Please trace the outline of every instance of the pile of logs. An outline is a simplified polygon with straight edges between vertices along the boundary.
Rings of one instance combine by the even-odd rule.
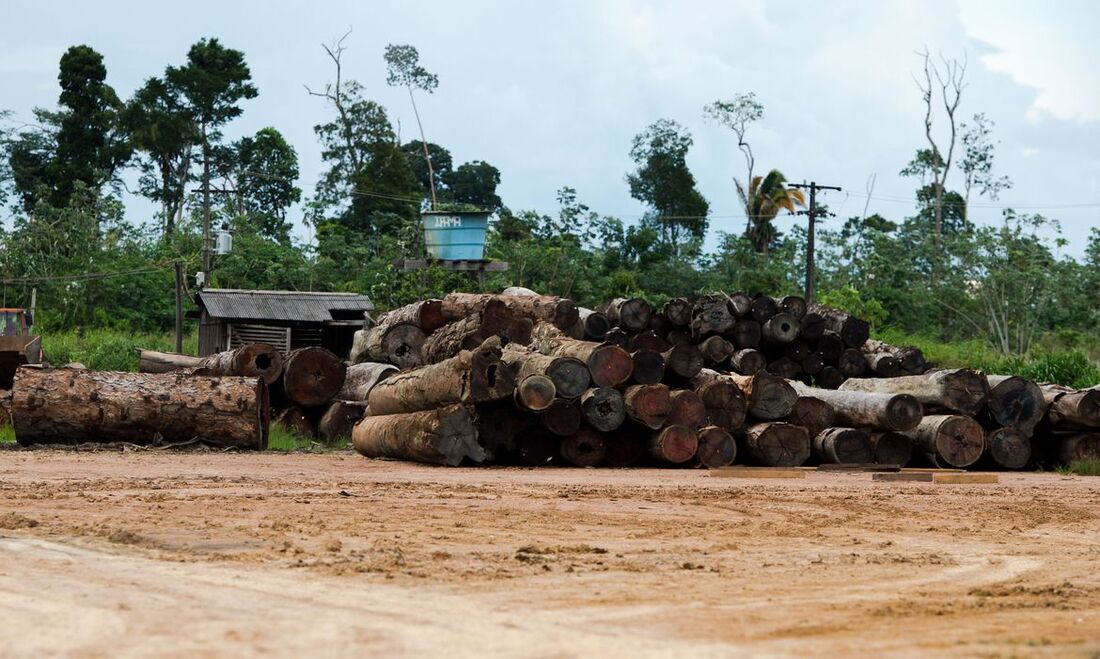
[[[616,299],[598,309],[581,309],[569,300],[515,288],[498,295],[459,293],[398,308],[356,334],[349,368],[399,368],[401,372],[376,381],[366,394],[366,414],[352,429],[353,444],[362,455],[450,465],[491,463],[629,466],[635,464],[722,466],[738,462],[774,466],[826,463],[1016,468],[1100,454],[1100,391],[1075,391],[1008,376],[989,376],[972,370],[933,370],[917,348],[892,346],[869,338],[869,324],[847,313],[803,302],[802,298],[712,294],[693,300],[673,299],[656,309],[640,298]]]

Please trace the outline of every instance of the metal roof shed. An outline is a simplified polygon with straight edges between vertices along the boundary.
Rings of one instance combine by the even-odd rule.
[[[199,355],[204,356],[250,343],[269,343],[285,353],[294,348],[315,345],[323,346],[342,356],[347,356],[355,330],[363,327],[364,315],[374,309],[373,305],[367,296],[354,293],[244,290],[238,289],[204,289],[196,295],[199,312]]]

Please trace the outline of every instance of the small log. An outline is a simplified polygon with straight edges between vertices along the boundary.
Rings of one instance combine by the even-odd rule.
[[[732,370],[741,375],[753,375],[767,369],[767,361],[765,355],[756,349],[746,348],[737,351],[732,355],[729,361]]]
[[[488,456],[478,442],[477,419],[473,407],[456,404],[434,409],[407,413],[365,417],[354,427],[352,436],[354,448],[361,454],[370,458],[389,458],[452,466],[458,466],[465,458],[479,464]]]
[[[163,373],[184,370],[188,370],[197,375],[220,376],[262,377],[268,385],[275,383],[282,374],[283,357],[273,346],[261,343],[243,345],[233,350],[214,354],[204,358],[145,350],[139,350],[139,365],[138,372],[151,373]]]
[[[1046,422],[1049,427],[1056,430],[1088,430],[1100,428],[1100,390],[1088,389],[1078,391],[1058,384],[1041,384],[1040,387],[1047,405]]]
[[[693,343],[693,339],[689,330],[683,329],[670,330],[666,335],[666,339],[670,345],[675,346]]]
[[[987,377],[990,387],[990,391],[987,403],[987,411],[992,421],[1001,426],[1017,428],[1029,436],[1046,414],[1047,406],[1042,390],[1034,381],[1014,376],[992,375]]]
[[[818,314],[824,318],[826,328],[835,332],[839,335],[846,346],[854,348],[858,348],[866,342],[870,335],[870,328],[867,322],[848,313],[835,309],[816,304],[809,306],[808,311]]]
[[[665,360],[661,353],[645,350],[640,350],[630,354],[633,362],[632,381],[639,384],[654,384],[659,382],[663,379],[665,372]]]
[[[734,374],[721,374],[704,368],[693,382],[697,389],[699,384],[714,379],[722,379],[730,381],[740,389],[748,403],[748,415],[760,420],[773,420],[787,417],[797,399],[797,394],[790,384],[780,377],[764,372],[749,376]]]
[[[797,319],[803,318],[807,312],[807,304],[805,299],[799,296],[789,295],[775,300],[780,313],[788,314]]]
[[[698,428],[706,424],[707,416],[706,406],[701,396],[693,390],[685,389],[679,389],[669,392],[669,410],[666,421],[667,425],[678,425],[693,428]]]
[[[697,442],[698,446],[696,456],[700,464],[708,468],[716,468],[731,465],[735,461],[737,453],[736,444],[732,435],[718,426],[706,426],[699,429],[697,435]]]
[[[559,463],[559,452],[560,438],[542,429],[538,429],[520,434],[515,437],[515,448],[514,455],[521,464],[533,467],[545,466]]]
[[[801,394],[796,401],[788,417],[788,421],[793,425],[800,426],[806,428],[808,435],[814,437],[826,429],[835,425],[836,419],[833,407],[819,398],[809,395],[805,395]]]
[[[816,352],[810,352],[801,362],[801,366],[803,373],[813,376],[818,374],[825,367],[825,363],[820,354]]]
[[[575,324],[579,316],[577,306],[570,300],[558,297],[541,295],[497,295],[474,293],[451,293],[443,298],[441,310],[444,318],[450,321],[460,320],[472,314],[481,313],[491,300],[498,301],[513,314],[528,318],[533,322],[542,321],[550,323],[559,329],[566,330]]]
[[[776,422],[765,422],[746,426],[743,433],[743,440],[748,453],[755,462],[770,467],[794,467],[802,465],[811,455],[811,440],[805,428],[786,423]]]
[[[641,437],[641,433],[633,430],[627,431],[621,429],[615,432],[604,435],[605,449],[605,465],[612,467],[628,467],[640,461],[646,455],[647,441]]]
[[[716,333],[720,334],[730,332],[736,323],[736,318],[730,305],[730,298],[722,293],[703,296],[696,300],[692,313],[692,321],[691,326],[694,333],[699,336]]]
[[[683,379],[690,379],[696,376],[703,367],[703,358],[696,346],[691,344],[686,344],[671,348],[662,355],[665,361],[666,373],[670,373]]]
[[[801,364],[784,357],[769,364],[766,371],[783,379],[794,380],[801,378],[802,373]]]
[[[748,403],[741,389],[729,379],[719,378],[706,378],[698,377],[691,382],[694,390],[702,400],[706,411],[706,419],[709,424],[719,426],[730,432],[734,432],[744,424],[748,407]]]
[[[577,402],[557,399],[538,416],[541,426],[555,435],[565,437],[573,435],[580,429],[582,422],[582,416],[580,408]]]
[[[180,373],[156,374],[95,371],[82,369],[53,369],[23,365],[16,370],[10,401],[10,414],[16,440],[21,445],[44,443],[125,442],[145,445],[158,442],[168,444],[196,441],[217,446],[230,446],[245,449],[264,449],[267,445],[269,414],[267,385],[259,378],[190,376]]]
[[[427,335],[418,326],[408,323],[391,325],[376,325],[371,328],[355,332],[351,352],[349,356],[352,363],[360,363],[365,361],[388,362],[402,369],[413,368],[422,364],[423,355],[422,351]]]
[[[925,453],[934,455],[937,463],[959,468],[967,467],[977,461],[984,451],[985,431],[978,423],[968,416],[956,415],[932,415],[924,417],[919,425],[904,434],[911,438],[916,449]]]
[[[545,355],[560,357],[570,357],[581,360],[587,366],[593,383],[598,387],[615,386],[627,381],[632,374],[633,362],[629,353],[618,346],[570,339],[546,324],[541,324],[535,328],[532,345],[537,351]]]
[[[1077,461],[1088,460],[1100,460],[1100,433],[1092,432],[1054,432],[1050,437],[1052,448],[1053,462],[1058,465],[1069,465]]]
[[[582,413],[588,424],[597,429],[606,432],[613,430],[621,426],[626,417],[626,409],[622,395],[613,388],[605,387],[596,387],[588,390],[581,396],[580,401]]]
[[[762,342],[766,345],[781,345],[789,343],[797,339],[800,335],[801,323],[794,317],[785,313],[775,315],[762,324]]]
[[[578,308],[578,321],[582,326],[584,336],[580,338],[596,341],[603,341],[608,331],[611,327],[610,321],[605,314],[586,308]]]
[[[167,373],[198,368],[203,364],[203,358],[180,354],[155,351],[144,349],[139,349],[138,373]]]
[[[758,295],[753,299],[750,312],[751,317],[757,322],[763,324],[779,313],[778,307],[773,298],[762,295]]]
[[[866,362],[866,366],[876,375],[882,377],[896,377],[902,374],[902,370],[898,361],[892,354],[883,352],[869,353],[864,350],[863,355]],[[855,377],[859,374],[851,376]]]
[[[699,345],[699,350],[702,355],[705,362],[709,365],[715,365],[724,363],[734,354],[736,350],[733,344],[721,336],[713,335],[702,341]]]
[[[736,292],[728,296],[728,304],[735,317],[740,318],[744,318],[750,315],[752,308],[752,304],[753,300],[747,294],[740,292]]]
[[[519,412],[508,402],[496,402],[476,405],[477,417],[478,443],[485,450],[487,462],[504,460],[515,451],[515,438],[531,426],[530,416]]]
[[[671,464],[680,464],[688,462],[696,455],[698,448],[698,439],[696,430],[682,426],[669,426],[662,429],[651,436],[648,446],[648,454],[653,458],[659,461]]]
[[[838,389],[842,386],[846,379],[844,375],[836,368],[832,366],[826,365],[815,375],[813,379],[816,386],[823,389],[834,390]]]
[[[582,427],[577,432],[561,441],[560,446],[560,455],[569,464],[579,467],[593,467],[602,462],[606,454],[606,448],[604,440],[600,433],[590,428]]]
[[[629,351],[632,336],[623,329],[619,327],[611,327],[606,334],[602,342],[604,344],[617,346],[625,350]]]
[[[817,343],[817,350],[822,356],[826,363],[832,365],[836,365],[845,349],[845,345],[839,334],[830,330],[825,330],[822,334]]]
[[[648,350],[659,353],[663,353],[669,350],[673,346],[653,330],[647,330],[633,336],[630,342],[629,351]]]
[[[442,300],[436,299],[427,299],[408,304],[388,312],[378,318],[376,326],[392,326],[400,324],[410,324],[419,328],[427,335],[444,326],[448,322],[442,312]]]
[[[665,424],[671,408],[669,389],[665,384],[652,384],[644,385],[640,384],[626,387],[622,395],[627,414],[632,420],[651,429],[658,429]]]
[[[529,349],[523,349],[509,345],[502,353],[502,360],[511,366],[520,380],[535,375],[546,376],[552,383],[558,397],[570,399],[577,397],[590,386],[590,374],[585,363],[573,357],[545,355]]]
[[[927,370],[927,365],[922,352],[919,348],[911,346],[895,346],[873,339],[868,339],[862,347],[865,352],[878,353],[878,352],[891,354],[897,361],[900,369],[907,374],[921,374]]]
[[[969,416],[976,416],[985,404],[988,396],[989,388],[987,378],[979,372],[967,369],[933,371],[922,375],[889,378],[862,378],[846,380],[840,389],[847,391],[863,391],[867,392],[909,394],[917,398],[922,405],[956,411]]]
[[[516,383],[513,396],[515,404],[521,409],[536,412],[547,410],[552,404],[556,398],[556,389],[551,379],[543,375],[537,374],[532,374],[523,377]]]
[[[783,348],[782,355],[793,362],[800,363],[809,355],[812,354],[813,351],[807,342],[801,339],[797,339],[789,343]]]
[[[901,467],[906,466],[912,458],[913,452],[912,440],[906,435],[898,432],[890,431],[878,431],[870,433],[870,440],[875,464],[894,465]]]
[[[837,361],[837,369],[847,378],[858,378],[864,374],[867,368],[867,362],[862,352],[854,348],[844,349]]]
[[[813,442],[814,453],[822,463],[831,464],[864,464],[873,462],[874,457],[869,435],[867,431],[860,429],[833,427],[824,430],[814,437]]]
[[[753,348],[759,348],[762,336],[761,324],[755,320],[749,319],[737,320],[732,330],[727,336],[732,339],[735,346],[738,350]]]
[[[652,312],[652,308],[648,302],[640,298],[616,298],[609,303],[606,310],[606,314],[613,325],[621,327],[630,333],[637,333],[648,329]]]
[[[287,354],[284,362],[282,384],[287,397],[296,404],[308,407],[321,405],[330,401],[342,388],[346,378],[347,365],[332,352],[322,347],[312,346],[293,350]]]
[[[808,341],[814,342],[819,340],[826,330],[824,318],[820,314],[814,313],[805,313],[801,318],[801,337]]]
[[[395,414],[432,409],[456,403],[466,404],[504,399],[515,390],[516,384],[512,370],[502,367],[500,341],[494,336],[474,351],[461,351],[458,355],[441,362],[391,376],[375,385],[368,398],[371,415]],[[535,391],[541,391],[547,387],[553,391],[553,383],[545,377],[545,383]],[[551,390],[549,400],[555,397]]]
[[[678,327],[686,327],[691,325],[692,321],[692,305],[686,298],[672,298],[665,303],[662,312],[671,325]]]
[[[291,406],[281,410],[274,419],[275,423],[301,437],[309,439],[313,439],[317,437],[317,429],[306,414],[304,410],[297,406]]]
[[[922,406],[916,398],[907,394],[889,394],[842,390],[838,391],[813,388],[798,382],[792,382],[791,385],[799,395],[818,398],[828,404],[833,410],[838,425],[853,427],[865,427],[885,430],[904,431],[916,428],[923,416]]]
[[[999,467],[1006,469],[1015,470],[1024,468],[1031,459],[1032,447],[1031,439],[1023,432],[1016,428],[1007,427],[990,430],[986,436],[986,453],[989,460]]]
[[[335,397],[339,400],[348,401],[366,402],[372,389],[377,383],[398,372],[398,368],[388,363],[362,362],[348,367],[343,385]]]
[[[337,400],[331,403],[317,423],[317,434],[324,440],[330,443],[350,438],[353,427],[364,415],[366,408],[365,404],[357,404],[346,401]]]

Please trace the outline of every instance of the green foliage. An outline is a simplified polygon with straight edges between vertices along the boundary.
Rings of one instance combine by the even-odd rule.
[[[1085,476],[1100,476],[1100,460],[1092,459],[1081,459],[1072,462],[1063,469],[1058,469],[1061,472]],[[4,440],[0,437],[0,443]]]
[[[46,362],[56,365],[78,362],[93,370],[126,371],[132,372],[137,370],[139,349],[148,349],[173,353],[175,347],[174,335],[165,333],[148,333],[119,330],[97,329],[86,331],[47,332],[42,335],[43,358]],[[197,354],[197,333],[193,331],[184,335],[184,354]]]
[[[9,423],[0,426],[0,445],[7,444],[16,444],[16,438],[13,426]]]
[[[887,313],[881,302],[873,298],[865,298],[857,289],[850,285],[846,285],[841,288],[821,291],[815,300],[824,305],[836,308],[857,316],[867,321],[873,329],[882,324],[887,319]]]
[[[251,74],[242,52],[222,45],[216,37],[198,41],[189,49],[186,66],[178,67],[169,67],[166,72],[167,82],[179,89],[186,102],[188,110],[202,128],[204,137],[209,138],[208,132],[216,130],[230,120],[240,115],[244,111],[238,105],[240,101],[255,98],[259,93],[251,81]]]
[[[239,216],[246,216],[259,234],[283,244],[289,243],[290,224],[287,220],[287,213],[291,205],[300,201],[302,191],[294,184],[299,175],[297,152],[276,129],[268,127],[260,130],[254,136],[241,138],[228,149],[229,161],[226,166],[234,183],[236,209]]]
[[[312,448],[313,442],[309,437],[302,436],[293,429],[276,422],[272,422],[269,427],[268,446],[268,450],[287,452],[300,451]]]

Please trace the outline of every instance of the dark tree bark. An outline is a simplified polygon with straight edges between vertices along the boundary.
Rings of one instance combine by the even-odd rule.
[[[697,437],[698,446],[696,455],[700,464],[709,468],[716,468],[731,465],[735,461],[737,453],[736,444],[731,434],[717,426],[706,426],[698,430]]]
[[[875,463],[885,465],[895,465],[901,467],[906,466],[912,458],[913,452],[912,440],[906,435],[892,431],[871,432],[870,437]]]
[[[640,350],[649,350],[654,352],[663,353],[670,349],[672,346],[669,342],[652,330],[647,330],[635,335],[630,342],[629,351],[634,352]]]
[[[282,384],[287,397],[296,404],[308,407],[322,405],[331,401],[342,388],[346,378],[347,366],[340,358],[330,351],[322,347],[312,346],[293,350],[287,355],[284,361]]]
[[[596,341],[603,341],[607,333],[611,326],[610,322],[606,315],[589,309],[581,308],[578,311],[579,317],[578,321],[582,326],[584,336],[579,338]]]
[[[868,368],[876,375],[880,377],[897,377],[903,373],[897,360],[892,354],[884,352],[879,352],[869,353],[864,350],[863,354]]]
[[[767,361],[764,354],[755,349],[750,348],[746,348],[737,351],[730,357],[730,365],[733,371],[741,375],[754,375],[767,369]]]
[[[699,345],[699,349],[705,361],[708,365],[715,365],[725,363],[733,355],[736,350],[733,344],[721,336],[713,335],[702,341]]]
[[[691,382],[694,390],[702,400],[706,411],[708,424],[719,426],[730,432],[736,431],[744,424],[748,407],[748,403],[740,387],[727,378],[715,377],[707,377],[702,374]]]
[[[840,336],[846,346],[854,348],[859,348],[867,341],[870,335],[869,323],[857,317],[842,311],[822,306],[817,304],[812,304],[807,311],[818,314],[824,318],[826,328],[835,332]]]
[[[799,296],[790,295],[775,300],[780,313],[788,314],[797,319],[803,318],[807,312],[807,304],[805,299]]]
[[[839,334],[830,330],[825,330],[818,340],[817,349],[827,364],[835,366],[838,362],[842,353],[845,349],[844,343]]]
[[[847,378],[858,378],[864,374],[867,368],[867,362],[862,352],[856,349],[850,348],[842,352],[837,362],[837,369]]]
[[[817,341],[821,338],[825,331],[825,320],[820,314],[812,313],[806,313],[801,318],[801,337],[809,342]]]
[[[666,373],[670,373],[682,379],[690,379],[696,376],[703,367],[703,359],[697,347],[691,344],[687,344],[674,347],[662,354],[665,361]]]
[[[746,426],[743,435],[744,444],[750,457],[759,464],[774,467],[794,467],[802,465],[811,455],[811,442],[809,436],[804,428],[786,423],[774,422],[766,422]]]
[[[600,433],[590,428],[582,427],[577,432],[561,441],[560,448],[561,457],[569,464],[579,467],[593,467],[603,461],[606,453],[605,441]]]
[[[663,308],[663,313],[671,325],[678,327],[686,327],[690,325],[692,321],[692,305],[686,298],[674,298],[667,301]]]
[[[874,457],[869,435],[866,430],[849,428],[833,427],[824,430],[814,437],[813,442],[814,453],[822,463],[831,464],[865,464],[872,463]]]
[[[836,368],[832,366],[826,365],[814,376],[814,383],[819,387],[824,389],[833,390],[839,389],[846,380],[845,376]]]
[[[456,404],[429,410],[382,416],[366,416],[354,428],[352,437],[355,449],[364,456],[371,458],[389,458],[452,466],[458,466],[465,458],[480,464],[486,457],[486,451],[478,444],[477,420],[473,407]]]
[[[778,307],[773,298],[762,295],[758,295],[753,299],[750,312],[752,318],[759,323],[764,324],[779,312]]]
[[[1047,408],[1046,423],[1050,428],[1057,430],[1093,430],[1100,427],[1100,390],[1091,389],[1078,391],[1057,384],[1042,384],[1041,387]]]
[[[658,383],[663,379],[665,372],[665,363],[664,358],[660,353],[647,350],[639,350],[631,354],[633,363],[632,378],[633,382],[640,384],[653,384]]]
[[[751,319],[744,319],[736,322],[731,333],[726,336],[732,339],[735,346],[738,349],[758,348],[761,342],[762,332],[760,323]]]
[[[580,429],[582,422],[582,416],[580,408],[577,402],[557,399],[544,411],[538,416],[542,427],[557,436],[571,436]]]
[[[797,398],[796,392],[787,381],[774,375],[764,372],[749,376],[734,374],[721,374],[705,368],[693,382],[697,390],[699,385],[710,380],[727,380],[739,388],[748,402],[748,415],[760,420],[772,420],[784,418],[788,416]]]
[[[736,323],[736,318],[730,304],[730,298],[723,294],[712,294],[697,298],[692,311],[692,329],[696,336],[704,336],[708,334],[720,334],[730,332]]]

